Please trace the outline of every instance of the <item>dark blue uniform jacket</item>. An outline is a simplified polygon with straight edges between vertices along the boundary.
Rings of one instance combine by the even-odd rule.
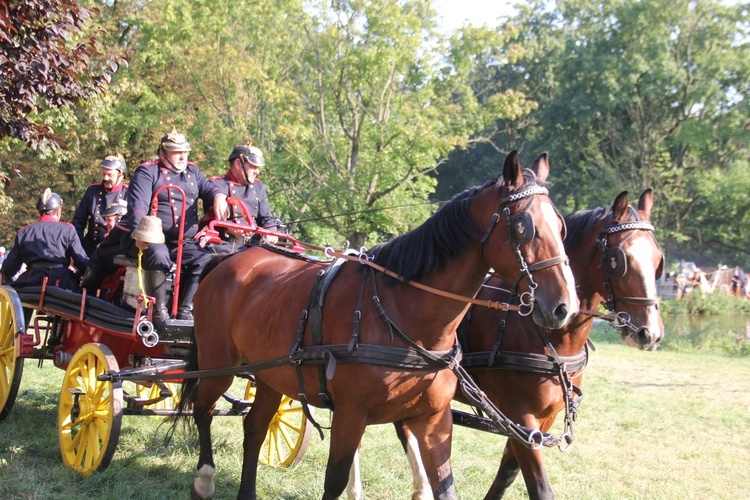
[[[198,198],[202,199],[205,206],[212,205],[214,196],[220,192],[199,170],[198,166],[192,163],[188,163],[186,170],[178,175],[154,161],[141,164],[136,170],[131,178],[127,195],[128,215],[123,221],[126,228],[131,232],[136,229],[143,216],[150,214],[150,206],[153,193],[160,187],[167,185],[179,186],[186,192],[187,201],[185,228],[185,239],[191,238],[198,232]],[[179,222],[183,201],[178,190],[163,190],[158,196],[157,216],[161,219],[163,232],[167,241],[175,243],[179,237]]]
[[[75,212],[72,221],[73,226],[75,227],[85,251],[90,255],[99,243],[102,242],[107,231],[102,214],[106,207],[116,203],[125,198],[128,188],[127,184],[121,183],[110,191],[106,191],[101,183],[89,185]]]
[[[266,192],[263,183],[257,180],[252,184],[244,186],[240,183],[232,176],[231,171],[223,176],[212,177],[211,182],[229,197],[238,198],[244,202],[258,226],[268,229],[276,229],[276,219],[272,216]],[[241,210],[230,205],[230,210],[229,221],[236,222],[242,224],[246,224]],[[223,233],[221,237],[226,237]]]
[[[2,272],[8,281],[13,276],[21,269],[22,264],[27,264],[27,271],[20,276],[14,285],[41,285],[45,276],[50,277],[50,284],[60,281],[59,286],[76,291],[78,286],[73,274],[68,268],[72,261],[79,271],[83,271],[89,264],[89,260],[82,246],[75,228],[72,224],[56,221],[54,217],[47,215],[42,215],[38,222],[31,224],[20,229],[15,238],[14,245],[3,264]]]

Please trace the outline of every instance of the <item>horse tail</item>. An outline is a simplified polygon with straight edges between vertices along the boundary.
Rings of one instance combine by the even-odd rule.
[[[182,422],[186,428],[190,420],[188,413],[192,408],[192,404],[197,392],[196,390],[199,378],[184,378],[180,388],[180,398],[173,412],[168,419],[171,423],[164,440],[166,445],[170,442],[179,423]],[[185,368],[185,372],[189,373],[198,371],[198,347],[193,333],[191,340],[190,349],[186,359],[187,363]]]
[[[199,282],[203,280],[206,276],[222,262],[226,259],[234,255],[235,254],[220,254],[213,257],[204,268],[201,273],[199,277]]]

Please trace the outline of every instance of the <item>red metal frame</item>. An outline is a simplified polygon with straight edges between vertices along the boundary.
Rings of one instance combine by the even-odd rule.
[[[217,219],[211,220],[208,224],[207,228],[196,236],[201,242],[202,247],[209,243],[218,244],[222,243],[219,233],[217,228],[221,228],[238,229],[247,232],[258,234],[262,236],[275,236],[280,239],[284,239],[291,244],[290,250],[300,253],[304,253],[304,249],[297,239],[286,233],[267,229],[258,226],[246,205],[240,198],[227,198],[227,203],[236,207],[241,211],[245,220],[250,222],[249,226],[226,221],[221,221]]]
[[[181,278],[181,272],[182,254],[184,239],[184,229],[186,210],[186,204],[187,200],[185,191],[181,187],[172,185],[165,185],[156,190],[152,198],[150,215],[156,216],[158,211],[158,195],[165,190],[177,190],[180,195],[182,200],[179,227],[178,248],[177,255],[175,276],[173,286],[173,300],[171,316],[177,316],[179,297],[179,290]],[[174,206],[170,204],[173,212],[174,218]]]

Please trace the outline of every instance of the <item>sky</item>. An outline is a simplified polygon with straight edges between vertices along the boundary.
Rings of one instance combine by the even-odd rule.
[[[490,27],[494,27],[498,24],[496,19],[501,15],[506,15],[512,13],[512,5],[518,0],[433,0],[433,5],[439,16],[442,17],[442,26],[447,32],[451,32],[460,27],[467,21],[476,26],[486,25]]]

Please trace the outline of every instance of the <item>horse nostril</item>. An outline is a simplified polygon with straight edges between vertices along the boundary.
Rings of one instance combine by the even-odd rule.
[[[567,306],[564,304],[560,304],[554,311],[554,315],[556,319],[561,320],[567,318],[568,312]]]
[[[638,332],[637,337],[638,343],[642,345],[645,345],[651,342],[651,334],[648,328],[641,328]]]

